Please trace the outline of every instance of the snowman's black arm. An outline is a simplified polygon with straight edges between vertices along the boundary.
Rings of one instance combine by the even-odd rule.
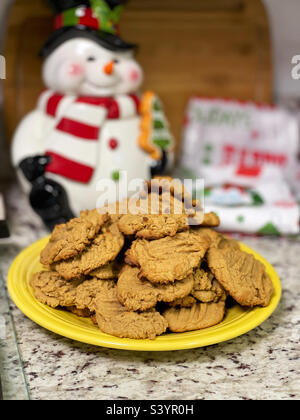
[[[47,165],[51,162],[51,158],[49,156],[41,155],[26,158],[20,162],[19,166],[27,180],[31,183],[32,188],[29,197],[30,204],[34,210],[41,218],[51,232],[57,224],[65,223],[74,217],[75,217],[70,207],[67,193],[62,185],[55,181],[47,178],[45,175]]]
[[[168,165],[168,159],[167,154],[163,149],[161,159],[158,160],[151,168],[151,174],[152,178],[156,176],[163,175],[165,174],[166,169]]]
[[[41,176],[45,175],[45,170],[46,166],[50,163],[51,159],[49,156],[41,155],[37,156],[35,156],[26,158],[21,161],[19,165],[19,166],[27,180],[31,183],[32,183]]]

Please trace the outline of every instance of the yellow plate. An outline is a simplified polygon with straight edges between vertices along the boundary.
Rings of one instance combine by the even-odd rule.
[[[228,310],[223,322],[215,326],[206,329],[183,333],[173,333],[162,335],[153,340],[139,340],[120,338],[103,333],[94,325],[90,319],[79,317],[66,311],[53,309],[38,302],[35,298],[29,285],[29,281],[32,274],[43,269],[38,260],[40,253],[50,238],[44,238],[25,249],[15,260],[10,269],[8,277],[8,290],[13,301],[24,314],[32,320],[43,327],[60,335],[82,342],[94,345],[112,348],[140,351],[166,351],[193,348],[211,345],[231,339],[241,335],[258,326],[270,316],[278,305],[281,295],[281,286],[279,278],[274,269],[264,258],[247,246],[240,244],[242,250],[252,254],[259,260],[265,264],[267,272],[271,277],[275,290],[270,305],[265,308],[243,308],[237,305]]]

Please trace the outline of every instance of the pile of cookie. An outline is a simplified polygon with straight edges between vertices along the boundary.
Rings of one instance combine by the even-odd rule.
[[[37,300],[53,308],[70,311],[81,317],[90,317],[102,332],[123,338],[152,339],[166,332],[183,332],[206,328],[220,323],[225,315],[228,298],[243,306],[268,306],[273,293],[273,286],[263,264],[251,255],[240,250],[237,242],[224,236],[213,229],[219,225],[219,218],[213,213],[203,214],[200,204],[190,199],[181,186],[170,185],[168,180],[159,179],[145,184],[145,189],[134,203],[135,207],[133,212],[128,199],[100,209],[82,212],[80,216],[64,224],[56,226],[45,249],[41,253],[40,260],[45,269],[33,275],[30,285]]]

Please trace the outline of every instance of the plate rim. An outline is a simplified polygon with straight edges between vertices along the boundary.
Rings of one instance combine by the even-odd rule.
[[[99,329],[94,332],[100,331],[99,335],[86,331],[86,326],[80,326],[75,324],[75,329],[68,330],[68,322],[64,319],[60,319],[57,315],[60,310],[51,308],[37,301],[32,294],[28,282],[24,280],[25,284],[32,299],[28,299],[29,306],[22,300],[20,292],[16,289],[15,278],[21,272],[24,264],[24,260],[29,257],[29,261],[33,262],[32,254],[43,246],[49,239],[49,235],[35,242],[20,252],[11,265],[8,273],[7,282],[7,286],[10,297],[21,312],[27,317],[40,326],[52,332],[69,339],[100,347],[134,351],[170,351],[191,349],[208,346],[231,340],[240,336],[248,332],[262,324],[265,320],[269,318],[276,309],[280,301],[282,293],[282,289],[280,279],[274,267],[263,257],[256,251],[241,242],[239,244],[243,250],[250,253],[256,258],[265,264],[266,270],[270,276],[275,290],[269,306],[263,308],[261,307],[249,308],[242,317],[244,322],[240,325],[240,321],[234,321],[233,323],[237,322],[238,332],[228,332],[229,325],[222,326],[222,323],[216,325],[205,329],[182,333],[173,333],[160,336],[153,340],[138,340],[125,338],[121,338],[102,333]],[[64,318],[65,318],[67,313],[71,319],[77,316],[64,311]],[[170,337],[175,337],[170,342]],[[48,317],[45,317],[45,313],[48,313]],[[202,337],[204,331],[206,336]]]

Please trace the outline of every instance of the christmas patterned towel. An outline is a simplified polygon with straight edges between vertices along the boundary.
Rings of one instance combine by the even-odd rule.
[[[271,106],[264,106],[251,103],[219,99],[210,99],[192,98],[188,106],[184,131],[184,139],[180,166],[184,174],[194,178],[203,178],[205,183],[205,211],[214,211],[221,217],[221,230],[259,234],[271,234],[282,235],[299,233],[299,207],[291,188],[295,180],[298,150],[298,122],[284,110]]]
[[[287,184],[279,180],[277,183],[269,182],[263,183],[254,188],[229,184],[207,188],[205,191],[205,207],[206,211],[212,211],[220,215],[221,221],[220,229],[226,231],[278,235],[295,234],[299,234],[299,206],[290,192]]]

